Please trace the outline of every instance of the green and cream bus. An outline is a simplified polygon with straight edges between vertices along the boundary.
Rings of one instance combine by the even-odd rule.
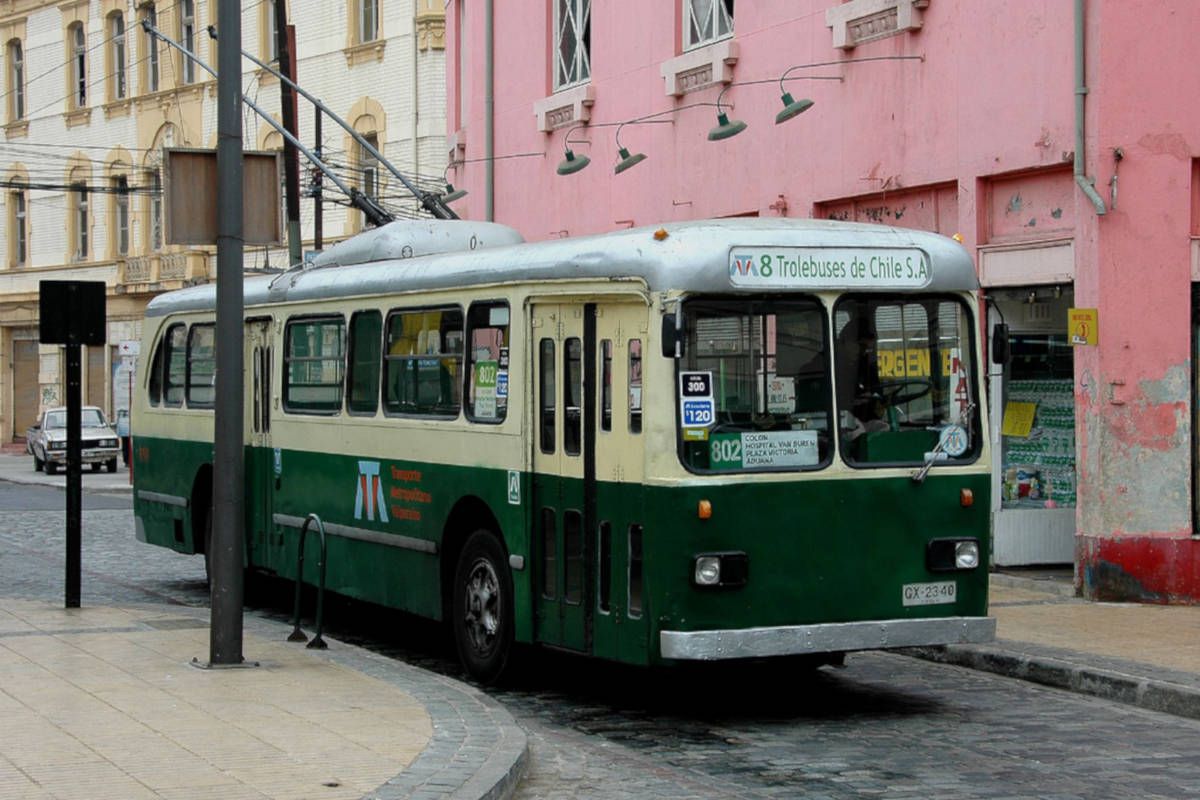
[[[309,513],[322,519],[328,542],[326,586],[335,592],[449,622],[466,669],[485,682],[502,672],[514,643],[533,643],[638,665],[799,655],[834,662],[849,650],[988,641],[989,438],[983,400],[976,275],[968,253],[954,240],[913,230],[827,221],[733,219],[682,223],[530,244],[502,225],[459,221],[396,222],[329,249],[312,265],[244,284],[246,568],[295,579],[300,531]],[[185,553],[205,553],[211,533],[215,286],[201,286],[161,295],[148,306],[134,403],[135,511],[139,539]],[[307,559],[301,580],[316,583],[316,559]]]

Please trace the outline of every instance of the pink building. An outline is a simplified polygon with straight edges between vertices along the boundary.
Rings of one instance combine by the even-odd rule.
[[[1200,603],[1200,529],[1197,525],[1195,354],[1200,333],[1193,282],[1200,279],[1200,105],[1200,77],[1190,52],[1200,29],[1200,4],[1187,0],[1024,0],[967,3],[944,0],[779,0],[734,4],[732,0],[609,0],[512,0],[448,0],[449,181],[470,193],[455,206],[465,218],[492,219],[517,227],[529,240],[583,234],[666,221],[727,216],[790,216],[873,221],[958,235],[974,254],[994,324],[1003,320],[1012,332],[1013,360],[991,379],[995,454],[993,562],[1001,564],[1071,563],[1086,598]],[[777,124],[783,90],[812,107]],[[727,119],[747,126],[734,136],[712,140],[720,103]],[[556,169],[569,149],[572,167],[587,167],[563,176]]]

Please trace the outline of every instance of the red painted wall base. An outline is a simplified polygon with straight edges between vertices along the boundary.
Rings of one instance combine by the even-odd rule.
[[[1098,537],[1079,534],[1076,540],[1077,581],[1082,596],[1090,600],[1177,604],[1200,604],[1200,540],[1192,537],[1142,536]]]

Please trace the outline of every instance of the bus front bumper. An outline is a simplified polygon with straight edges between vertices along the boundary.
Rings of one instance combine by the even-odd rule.
[[[660,631],[661,656],[665,659],[706,661],[841,652],[860,650],[955,644],[973,644],[991,642],[995,637],[996,619],[988,617],[944,617],[932,618],[872,621],[686,632]]]

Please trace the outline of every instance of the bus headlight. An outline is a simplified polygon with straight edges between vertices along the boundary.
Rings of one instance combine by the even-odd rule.
[[[743,552],[726,552],[696,555],[693,560],[693,584],[698,587],[714,587],[731,588],[746,585],[748,578],[748,556]]]
[[[928,542],[926,548],[926,568],[932,572],[942,572],[960,570],[964,571],[976,569],[981,564],[981,553],[978,538],[953,538],[935,539]]]
[[[715,586],[720,584],[720,558],[716,556],[700,556],[695,559],[694,570],[694,582],[700,586]]]
[[[955,566],[960,569],[973,569],[979,565],[979,549],[978,542],[973,540],[958,542],[955,547]]]

